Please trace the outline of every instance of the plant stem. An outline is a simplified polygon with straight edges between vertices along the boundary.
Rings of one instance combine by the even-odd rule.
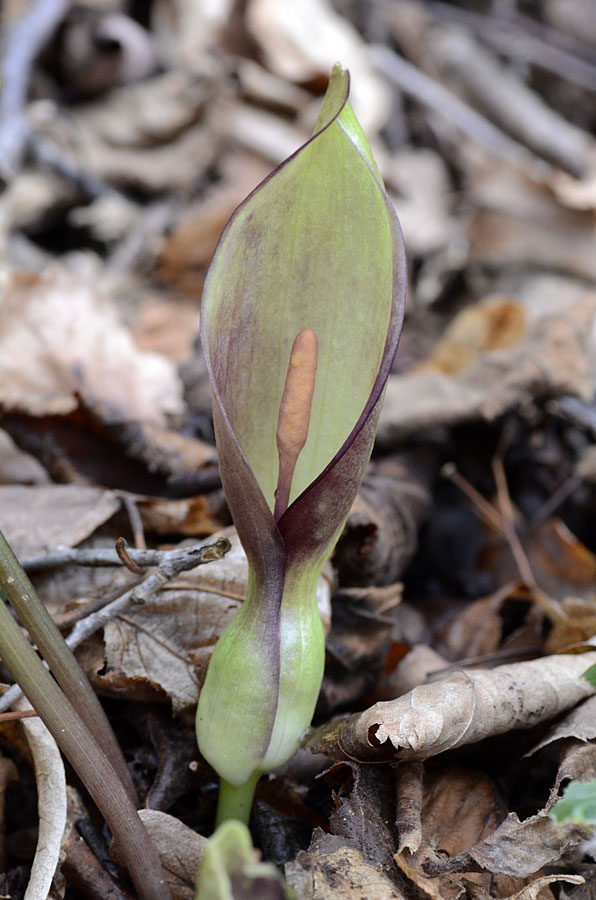
[[[170,892],[158,856],[131,800],[112,764],[76,711],[45,667],[25,637],[3,601],[0,592],[0,653],[5,664],[22,687],[25,694],[85,785],[110,828],[120,848],[139,896],[143,900],[170,900]]]
[[[30,581],[0,530],[0,587],[25,626],[64,692],[103,751],[119,776],[133,804],[137,805],[136,790],[122,753],[105,712],[85,675],[44,605],[40,601]]]
[[[216,821],[216,827],[228,820],[235,819],[248,825],[256,786],[263,772],[257,771],[242,785],[238,786],[233,785],[221,778],[220,783]]]

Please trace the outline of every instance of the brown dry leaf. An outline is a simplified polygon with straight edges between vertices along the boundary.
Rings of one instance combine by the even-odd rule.
[[[512,894],[501,900],[546,900],[554,895],[550,892],[547,894],[542,892],[550,885],[556,882],[561,881],[573,884],[580,884],[585,883],[585,879],[581,876],[571,875],[548,875],[539,878]],[[484,888],[471,882],[466,879],[462,879],[462,883],[466,886],[469,900],[492,900],[493,895],[488,893]]]
[[[253,154],[238,151],[226,154],[221,163],[221,180],[209,190],[199,203],[187,207],[177,223],[165,240],[159,256],[157,272],[159,279],[187,293],[194,298],[194,306],[216,245],[225,225],[237,206],[254,187],[270,173],[270,167]]]
[[[591,211],[573,210],[561,205],[545,185],[531,180],[524,172],[502,163],[485,170],[473,187],[470,199],[476,210],[469,223],[470,259],[475,265],[505,266],[537,266],[569,274],[590,281],[596,277],[596,258],[593,252],[593,221]]]
[[[20,484],[29,485],[36,484],[40,485],[47,484],[50,480],[48,474],[37,460],[17,447],[11,437],[4,431],[0,429],[0,484]]]
[[[492,331],[494,311],[502,313],[506,307],[494,307],[494,299],[480,306],[487,321],[480,334],[477,351],[468,353],[470,364],[452,377],[441,370],[446,364],[443,357],[451,358],[454,349],[439,353],[438,365],[427,364],[424,370],[389,377],[378,435],[379,443],[392,446],[420,430],[480,419],[491,421],[511,408],[532,403],[535,399],[569,394],[589,399],[596,387],[591,359],[596,308],[596,294],[572,291],[557,302],[544,302],[541,309],[532,298],[525,302],[527,329],[519,333],[520,314],[514,312],[510,300],[503,300],[509,312],[503,318],[510,324]],[[500,349],[489,349],[494,335],[498,341],[505,341],[508,346],[497,345]],[[477,317],[466,310],[465,319],[476,324]],[[464,339],[458,338],[459,346],[464,346]],[[512,344],[516,333],[519,341]]]
[[[449,661],[440,655],[436,650],[425,644],[415,644],[410,648],[405,648],[404,654],[396,666],[387,668],[375,689],[375,697],[382,701],[399,697],[425,681],[432,673],[445,668],[449,665]]]
[[[0,528],[17,556],[22,559],[39,554],[59,546],[74,547],[89,536],[120,509],[121,502],[112,492],[89,486],[75,485],[37,485],[33,486],[7,485],[0,487]]]
[[[165,872],[167,881],[172,895],[172,900],[194,900],[196,876],[201,858],[209,841],[176,818],[163,812],[152,809],[140,809],[139,815],[156,849]],[[117,846],[113,840],[109,852],[119,865],[125,864]]]
[[[359,34],[347,19],[336,12],[327,0],[304,0],[300,3],[288,3],[284,0],[250,0],[247,6],[246,21],[249,30],[261,49],[268,67],[273,72],[289,80],[301,83],[327,76],[338,59],[348,61],[352,78],[351,102],[364,130],[369,137],[384,125],[390,108],[390,93],[386,84],[374,71],[366,55],[364,42]]]
[[[340,584],[348,586],[381,586],[393,584],[402,576],[416,551],[418,531],[428,514],[431,504],[431,485],[437,469],[437,459],[433,453],[418,450],[415,454],[402,453],[387,457],[370,467],[351,510],[333,557]]]
[[[300,900],[338,900],[338,897],[348,897],[352,900],[405,900],[412,894],[408,888],[400,889],[390,878],[379,871],[377,866],[367,861],[361,851],[348,841],[333,835],[326,834],[317,829],[311,848],[298,854],[295,860],[286,864],[285,873],[287,882],[296,892]]]
[[[227,524],[222,519],[223,498],[219,492],[216,498],[211,492],[210,494],[176,500],[164,500],[155,498],[139,499],[136,504],[139,510],[145,532],[161,535],[205,536],[219,530]]]
[[[444,875],[427,875],[427,865],[462,854],[495,831],[508,812],[493,782],[484,774],[455,767],[444,771],[427,774],[424,780],[424,799],[417,811],[420,824],[420,847],[413,852],[405,850],[395,855],[396,864],[413,882],[434,900],[456,900],[461,894],[460,879]],[[494,889],[493,896],[500,897],[519,886],[507,878],[496,878],[491,874],[469,874],[471,882]],[[412,818],[416,811],[413,807],[410,811]],[[475,867],[471,864],[470,871],[474,872]]]
[[[460,671],[433,683],[417,687],[397,700],[377,703],[366,711],[315,730],[308,739],[308,745],[316,752],[325,752],[333,758],[347,758],[365,761],[425,759],[442,752],[518,728],[527,728],[560,714],[595,692],[594,688],[581,676],[588,667],[596,662],[596,651],[578,656],[554,656],[499,667],[493,670]]]
[[[228,110],[229,87],[218,62],[213,56],[205,55],[201,59],[202,71],[189,72],[178,68],[147,80],[117,88],[93,101],[64,109],[42,100],[29,106],[29,114],[36,131],[50,139],[73,166],[87,175],[146,191],[157,192],[183,188],[196,183],[198,179],[216,159],[221,147],[223,129]]]
[[[178,713],[197,705],[199,686],[197,672],[206,666],[215,643],[245,596],[248,568],[244,552],[235,533],[231,530],[223,533],[232,541],[232,547],[225,557],[186,573],[177,580],[166,585],[155,598],[110,622],[104,630],[106,672],[96,676],[95,682],[99,689],[110,692],[135,694],[146,685],[159,691],[171,699],[174,712]],[[329,627],[330,581],[324,576],[319,581],[318,600],[326,631]]]
[[[586,741],[596,740],[596,697],[589,697],[555,723],[543,737],[527,754],[529,756],[555,741],[570,738]],[[582,659],[583,654],[577,658]]]
[[[557,863],[564,854],[574,852],[593,835],[593,830],[573,823],[561,826],[543,812],[521,822],[515,813],[510,813],[507,817],[491,835],[476,844],[467,852],[444,861],[438,861],[432,865],[433,874],[438,875],[442,870],[452,872],[468,870],[473,862],[490,872],[502,874],[517,878],[526,878],[540,871],[543,867]]]
[[[128,332],[120,322],[113,306],[98,290],[94,283],[76,276],[61,265],[55,264],[41,275],[13,273],[7,279],[0,316],[0,400],[5,409],[25,410],[34,415],[68,413],[77,407],[76,393],[91,405],[105,408],[112,419],[143,422],[163,427],[170,416],[178,416],[182,411],[181,385],[173,365],[155,354],[143,353],[136,349]]]

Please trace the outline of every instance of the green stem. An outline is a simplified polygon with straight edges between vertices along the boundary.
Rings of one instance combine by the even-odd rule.
[[[77,661],[45,607],[38,598],[34,588],[0,530],[0,587],[25,626],[62,689],[105,754],[118,774],[133,804],[137,805],[136,791],[123,755],[104,710]]]
[[[216,821],[216,827],[228,820],[235,819],[248,825],[256,786],[263,772],[255,771],[244,785],[237,786],[233,785],[221,778],[220,783]]]
[[[125,860],[139,897],[143,900],[170,900],[170,892],[156,851],[125,788],[110,761],[61,689],[44,666],[13,618],[3,600],[0,591],[0,655],[8,668],[85,785],[110,828]]]

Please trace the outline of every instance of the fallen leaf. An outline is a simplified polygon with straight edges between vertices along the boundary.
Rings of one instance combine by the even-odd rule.
[[[158,853],[173,900],[194,900],[196,878],[199,864],[209,840],[197,833],[173,816],[153,809],[140,809],[139,815]],[[125,864],[117,845],[113,840],[109,852],[119,865]]]
[[[203,54],[194,71],[177,68],[146,80],[116,88],[95,100],[65,108],[43,101],[31,103],[28,112],[35,129],[56,145],[70,165],[92,177],[153,193],[184,188],[194,184],[215,160],[220,149],[224,123],[228,113],[230,86],[222,75],[221,63],[211,54]]]
[[[509,348],[485,351],[453,377],[431,368],[389,378],[378,434],[378,441],[386,447],[401,443],[408,437],[426,429],[454,425],[475,420],[493,421],[513,407],[530,406],[538,399],[568,394],[591,399],[595,387],[594,372],[590,362],[593,351],[593,326],[596,319],[596,294],[586,292],[572,300],[568,297],[557,307],[545,303],[540,311],[528,302],[528,327],[522,339]]]
[[[424,794],[418,793],[419,807],[410,807],[410,818],[418,817],[420,831],[420,845],[413,853],[407,849],[395,854],[395,862],[405,875],[434,900],[456,900],[461,894],[460,879],[444,875],[429,875],[427,871],[429,863],[447,861],[470,849],[479,841],[493,833],[506,815],[507,810],[493,782],[485,774],[456,767],[449,767],[445,770],[427,772],[424,779]],[[490,874],[470,874],[467,878],[478,884],[495,889],[493,896],[499,896],[517,886],[508,879],[496,879]],[[475,868],[472,864],[469,871],[474,873]]]
[[[442,868],[447,868],[451,871],[465,871],[472,861],[488,871],[518,878],[531,876],[538,872],[545,866],[558,862],[563,855],[578,849],[592,835],[592,829],[574,824],[559,825],[547,815],[539,814],[521,822],[515,813],[510,813],[507,817],[491,835],[475,845],[466,853],[448,860],[444,864],[439,861],[434,866],[436,873]]]
[[[417,687],[397,700],[377,703],[369,709],[313,731],[306,743],[316,752],[323,752],[335,759],[349,758],[365,761],[425,759],[442,752],[518,728],[528,728],[562,713],[593,693],[594,689],[581,675],[596,659],[596,652],[578,656],[560,655],[498,667],[490,671],[460,671],[433,683]]]
[[[89,486],[75,485],[52,485],[31,486],[13,485],[0,486],[0,528],[17,556],[22,559],[43,553],[59,546],[74,547],[88,537],[101,525],[111,518],[121,508],[121,500],[112,492]]]
[[[41,275],[13,273],[7,279],[0,316],[0,401],[5,410],[16,409],[36,415],[66,413],[77,408],[76,393],[91,404],[106,408],[114,420],[143,422],[163,426],[171,416],[178,416],[182,411],[181,386],[173,365],[155,354],[142,353],[134,347],[129,333],[120,322],[111,302],[99,292],[95,284],[76,276],[56,263]]]
[[[348,897],[352,900],[406,900],[412,894],[406,885],[401,889],[395,884],[374,865],[366,861],[361,851],[342,838],[326,834],[317,829],[310,849],[299,853],[294,861],[286,864],[285,871],[287,883],[294,889],[301,900],[338,900],[338,896]]]
[[[365,133],[369,136],[383,127],[389,112],[390,96],[388,86],[374,71],[367,57],[362,39],[356,30],[346,18],[339,15],[327,0],[304,0],[299,4],[289,4],[281,0],[250,0],[246,12],[246,23],[251,34],[260,46],[267,65],[273,72],[291,81],[304,82],[327,76],[337,59],[348,60],[352,79],[350,101]]]
[[[530,884],[525,886],[502,900],[547,900],[547,895],[541,892],[550,885],[560,881],[572,884],[582,884],[586,881],[582,876],[568,875],[546,875],[535,880]],[[482,887],[471,882],[466,879],[461,879],[467,890],[469,900],[492,900],[493,895],[489,893]],[[553,894],[549,892],[549,898]]]

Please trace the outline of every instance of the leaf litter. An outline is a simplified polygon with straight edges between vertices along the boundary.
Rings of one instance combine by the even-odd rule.
[[[594,692],[582,675],[590,663],[596,631],[593,446],[596,435],[594,337],[594,30],[581,3],[512,6],[506,18],[492,5],[323,3],[169,3],[153,0],[141,15],[138,3],[94,4],[56,13],[61,24],[32,55],[26,101],[15,102],[11,71],[3,73],[0,241],[4,266],[0,317],[0,524],[22,559],[36,560],[32,575],[48,607],[65,630],[130,590],[153,570],[82,565],[83,554],[112,551],[119,536],[128,540],[129,554],[213,540],[229,520],[218,478],[205,369],[196,344],[200,289],[219,234],[237,203],[309,134],[330,66],[339,58],[352,70],[353,98],[402,221],[410,260],[410,299],[402,343],[389,384],[374,458],[322,587],[329,663],[314,728],[304,743],[326,754],[286,766],[261,786],[254,831],[300,898],[471,898],[475,900],[588,900],[596,880],[594,860],[583,852],[594,832],[576,824],[558,826],[547,814],[568,781],[595,778]],[[176,896],[191,898],[198,857],[213,822],[214,784],[188,725],[211,648],[245,592],[246,564],[235,540],[230,553],[214,563],[177,574],[142,605],[123,609],[76,650],[112,719],[149,810],[143,811]],[[19,723],[0,720],[0,750],[19,777],[6,783],[0,894],[23,898],[36,843],[22,839],[38,826],[29,757]],[[128,897],[124,877],[93,834],[91,801],[67,785],[68,823],[52,891]],[[108,65],[94,34],[113,28],[116,13],[120,38]],[[3,6],[0,23],[5,31],[34,0]],[[83,64],[70,37],[77,32],[89,50]]]

